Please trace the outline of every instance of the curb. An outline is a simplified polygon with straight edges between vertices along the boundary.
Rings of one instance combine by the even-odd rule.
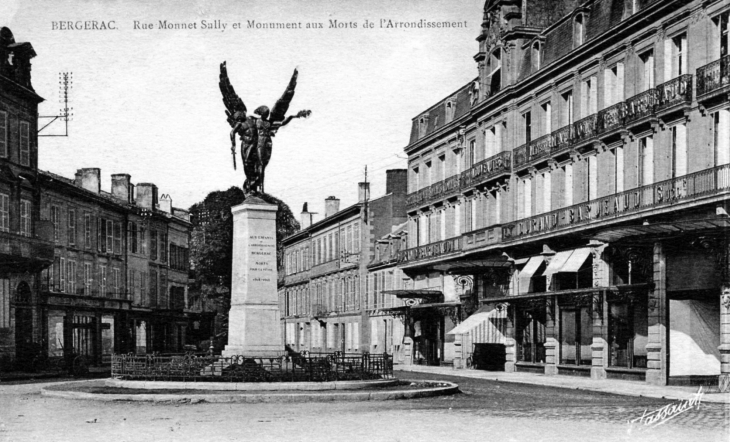
[[[454,394],[459,392],[458,385],[452,382],[440,381],[419,380],[414,382],[430,382],[448,384],[447,386],[424,389],[374,392],[353,391],[349,392],[338,392],[329,394],[304,392],[300,393],[272,394],[259,393],[255,394],[240,393],[234,394],[98,394],[82,392],[50,390],[45,387],[41,389],[42,396],[80,400],[90,400],[106,402],[132,401],[137,402],[170,403],[188,403],[192,404],[203,403],[296,403],[317,401],[322,402],[351,401],[379,401],[422,398]]]
[[[496,378],[474,374],[472,375],[466,373],[460,374],[458,369],[453,372],[445,373],[433,371],[406,369],[402,367],[394,367],[394,371],[434,374],[490,381],[521,384],[555,388],[579,390],[608,394],[636,397],[640,397],[671,400],[687,400],[695,397],[697,393],[682,392],[674,391],[658,392],[609,390],[601,388],[598,386],[577,386],[557,385],[522,379],[514,379]],[[701,402],[710,403],[730,404],[730,394],[718,393],[720,394],[703,394]],[[602,381],[594,381],[599,383]]]
[[[399,379],[385,379],[362,381],[303,382],[279,382],[275,383],[265,382],[191,382],[141,381],[114,379],[106,379],[105,385],[118,388],[159,390],[170,389],[201,390],[252,391],[319,391],[367,389],[371,387],[381,387],[394,385],[398,383]]]

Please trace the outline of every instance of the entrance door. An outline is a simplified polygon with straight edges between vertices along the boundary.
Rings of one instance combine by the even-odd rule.
[[[17,358],[21,364],[30,363],[34,357],[33,334],[32,311],[30,308],[20,307],[16,307],[15,314],[15,336],[16,352]]]

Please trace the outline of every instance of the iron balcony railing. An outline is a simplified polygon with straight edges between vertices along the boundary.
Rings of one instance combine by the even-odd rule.
[[[692,75],[687,74],[680,76],[658,86],[629,98],[622,102],[610,106],[598,112],[520,146],[515,149],[513,168],[520,168],[532,164],[545,158],[563,153],[583,143],[588,142],[615,130],[627,127],[654,115],[658,111],[680,104],[687,104],[692,102]]]
[[[442,256],[461,251],[463,243],[463,237],[459,236],[445,240],[417,247],[404,250],[398,253],[398,262],[402,263]]]
[[[275,358],[262,358],[243,355],[224,357],[207,355],[201,356],[192,354],[180,355],[138,355],[132,354],[112,355],[112,377],[127,380],[172,381],[215,382],[312,382],[393,378],[393,364],[392,355],[386,354],[336,353],[295,353],[287,357]]]
[[[503,227],[502,238],[506,242],[569,228],[581,225],[633,214],[639,212],[686,202],[706,196],[730,191],[730,164],[709,169],[625,191],[516,221]]]
[[[451,195],[459,191],[465,190],[477,185],[481,184],[494,177],[502,174],[511,172],[511,166],[512,152],[501,152],[475,164],[465,171],[417,191],[410,194],[406,197],[406,205],[409,210],[425,205]]]
[[[697,95],[700,97],[727,88],[730,84],[730,55],[726,55],[718,60],[701,67],[697,69]]]

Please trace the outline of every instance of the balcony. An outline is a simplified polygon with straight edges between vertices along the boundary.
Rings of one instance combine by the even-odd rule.
[[[513,169],[519,170],[538,163],[550,157],[555,157],[580,148],[595,141],[601,140],[607,143],[620,137],[622,132],[631,130],[637,132],[647,129],[660,117],[664,118],[679,111],[687,112],[691,106],[692,94],[692,75],[682,75],[667,82],[615,104],[544,136],[516,148]]]
[[[38,271],[52,264],[54,256],[54,248],[51,241],[40,237],[30,237],[8,232],[0,232],[0,266],[4,268],[11,268],[17,271]]]
[[[474,165],[465,171],[458,175],[453,176],[413,193],[409,194],[406,199],[407,210],[413,210],[440,200],[458,193],[494,180],[511,173],[511,164],[512,152],[501,152]]]
[[[697,99],[705,108],[708,106],[724,100],[727,101],[730,90],[730,55],[726,55],[718,60],[697,69]]]
[[[689,203],[709,197],[730,193],[730,165],[724,165],[652,184],[534,216],[503,226],[502,231],[503,242],[510,242],[569,229],[581,226],[638,214],[679,204]]]

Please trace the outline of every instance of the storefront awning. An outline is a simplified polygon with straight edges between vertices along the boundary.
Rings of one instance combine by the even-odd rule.
[[[553,257],[549,264],[543,273],[546,275],[556,273],[560,271],[560,270],[572,255],[573,251],[569,250],[570,251],[565,251],[559,252],[555,255]]]
[[[544,257],[540,255],[531,257],[523,269],[521,270],[519,275],[520,279],[524,279],[529,280],[533,276],[540,266],[544,261]]]
[[[457,302],[458,303],[451,302],[447,302],[445,303],[437,303],[419,304],[412,307],[410,308],[415,309],[440,308],[451,307],[457,307],[461,306],[461,304]]]
[[[465,320],[458,325],[453,329],[445,334],[452,335],[456,335],[466,333],[483,322],[488,320],[490,312],[484,312],[480,313],[477,313],[470,316]]]
[[[400,290],[386,290],[382,292],[383,294],[396,296],[398,298],[419,298],[431,301],[440,301],[443,296],[443,292],[438,290],[430,290],[408,289],[404,289]]]
[[[564,265],[560,268],[559,272],[563,273],[570,272],[578,272],[581,267],[589,256],[591,252],[591,248],[581,248],[573,251],[570,257]]]

